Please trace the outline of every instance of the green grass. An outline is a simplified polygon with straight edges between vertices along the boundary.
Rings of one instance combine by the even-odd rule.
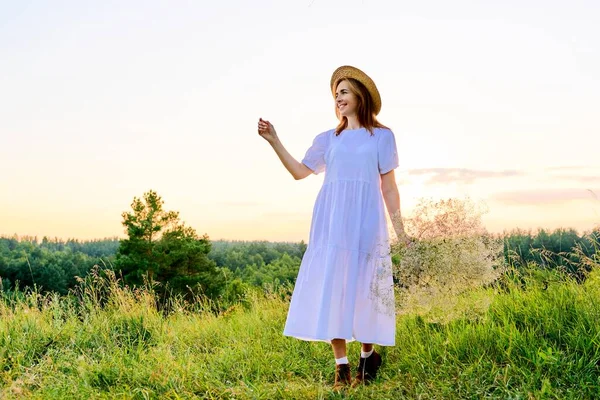
[[[509,284],[509,289],[495,292],[489,289],[468,296],[474,305],[478,298],[492,298],[486,311],[469,312],[469,302],[463,303],[464,312],[448,323],[429,322],[428,316],[402,315],[397,319],[397,346],[383,349],[384,361],[380,376],[373,385],[336,393],[331,390],[334,366],[332,354],[327,344],[303,342],[282,335],[288,304],[280,294],[254,295],[218,316],[208,311],[210,304],[198,304],[192,308],[175,303],[169,316],[156,311],[152,295],[145,291],[133,292],[109,283],[100,288],[88,286],[76,297],[41,296],[37,294],[4,296],[0,303],[0,398],[66,399],[137,398],[185,399],[189,398],[288,399],[350,398],[377,399],[475,399],[488,398],[511,399],[600,399],[600,272],[595,269],[584,284],[561,280],[550,283],[547,288],[532,281],[524,287]],[[349,345],[349,360],[356,366],[359,353],[358,343]],[[109,295],[103,300],[100,289]]]

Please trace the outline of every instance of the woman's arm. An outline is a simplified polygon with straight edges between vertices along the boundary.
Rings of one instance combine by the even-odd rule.
[[[394,230],[399,240],[409,241],[408,237],[405,232],[402,220],[400,206],[400,200],[398,188],[395,179],[394,169],[389,172],[381,175],[381,188],[384,200],[393,225]]]
[[[278,138],[272,143],[270,143],[272,147],[285,167],[296,180],[299,180],[305,178],[314,172],[302,163],[298,162],[285,148]]]
[[[273,125],[268,121],[263,120],[260,118],[258,125],[258,132],[272,147],[284,166],[296,180],[299,180],[305,178],[310,175],[313,171],[305,165],[297,161],[285,148],[279,139]]]

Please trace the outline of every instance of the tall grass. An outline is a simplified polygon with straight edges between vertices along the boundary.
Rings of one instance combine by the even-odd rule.
[[[380,378],[372,385],[339,393],[330,391],[334,367],[330,349],[326,344],[305,342],[281,336],[288,305],[287,290],[249,293],[245,300],[218,314],[208,303],[189,304],[175,300],[168,313],[158,311],[153,292],[147,289],[135,290],[123,287],[109,275],[84,284],[76,295],[65,297],[35,293],[6,296],[0,302],[0,372],[3,398],[63,399],[68,398],[234,398],[247,399],[366,398],[422,398],[552,398],[591,399],[600,397],[600,270],[597,264],[582,285],[561,274],[544,284],[526,274],[506,280],[496,288],[481,289],[464,294],[459,313],[448,323],[431,322],[424,316],[410,314],[399,316],[397,322],[397,346],[383,349],[385,359]],[[481,298],[489,299],[489,308],[472,314],[468,304],[477,304]],[[350,361],[356,365],[359,352],[358,343],[349,345]]]

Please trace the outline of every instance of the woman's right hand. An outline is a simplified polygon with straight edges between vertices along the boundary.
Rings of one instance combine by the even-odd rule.
[[[261,118],[259,118],[258,125],[258,134],[266,140],[271,144],[275,142],[277,138],[277,134],[273,125],[268,121],[264,120]]]

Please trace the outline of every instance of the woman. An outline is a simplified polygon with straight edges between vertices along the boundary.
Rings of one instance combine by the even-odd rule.
[[[336,359],[335,388],[339,389],[350,383],[354,386],[371,381],[375,378],[382,361],[372,344],[391,346],[395,345],[395,317],[393,283],[387,223],[384,208],[384,202],[399,240],[408,242],[401,220],[399,195],[394,174],[398,159],[394,133],[375,119],[381,108],[381,98],[373,81],[362,70],[349,66],[342,66],[333,73],[330,84],[335,101],[335,111],[340,123],[337,127],[317,135],[301,163],[293,158],[282,145],[272,124],[260,118],[258,124],[258,133],[269,142],[285,167],[296,180],[326,171],[323,185],[317,197],[313,211],[309,242],[300,267],[293,294],[283,335],[306,340],[330,342]],[[351,383],[351,372],[346,353],[346,342],[356,340],[363,344],[356,379]]]

